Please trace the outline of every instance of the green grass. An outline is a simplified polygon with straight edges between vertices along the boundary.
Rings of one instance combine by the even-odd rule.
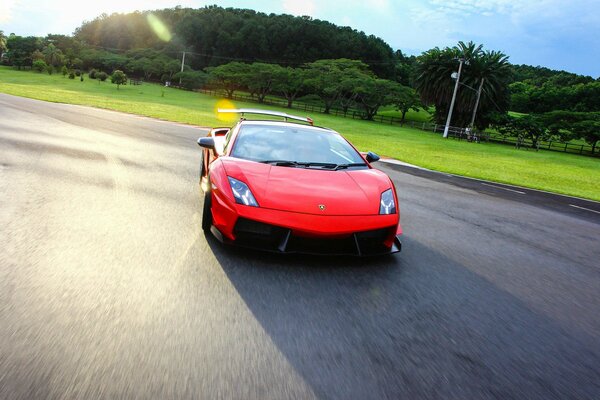
[[[418,111],[410,110],[406,113],[405,120],[408,122],[412,121],[417,122],[431,122],[431,117],[433,112],[433,108],[429,111],[422,109]],[[387,107],[382,107],[377,114],[383,116],[400,118],[402,117],[401,112],[396,110],[394,106],[389,106]]]
[[[495,144],[478,144],[442,138],[436,134],[419,130],[371,122],[320,114],[312,116],[317,125],[328,126],[342,133],[362,151],[374,151],[380,154],[432,169],[477,178],[518,185],[597,200],[600,200],[600,159],[548,151],[516,150],[510,146]],[[109,82],[100,82],[86,78],[83,82],[59,76],[20,71],[0,66],[0,92],[54,102],[77,104],[109,109],[202,126],[226,126],[232,123],[218,120],[215,111],[219,99],[201,94],[150,84],[138,86],[122,86],[119,90]],[[237,102],[235,106],[256,108],[258,104]],[[290,110],[269,106],[259,106],[263,108],[285,111]]]

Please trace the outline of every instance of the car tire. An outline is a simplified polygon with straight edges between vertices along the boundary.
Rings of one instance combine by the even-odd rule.
[[[201,155],[200,165],[199,172],[199,179],[200,185],[202,182],[202,178],[203,178],[205,174],[204,161],[204,152],[202,152]]]
[[[209,232],[212,225],[212,221],[211,198],[212,196],[210,192],[207,192],[204,196],[203,208],[202,217],[202,228],[205,233]]]

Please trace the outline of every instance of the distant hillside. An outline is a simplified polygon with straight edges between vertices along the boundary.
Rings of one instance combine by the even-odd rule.
[[[576,74],[564,71],[558,71],[539,66],[535,67],[526,65],[512,65],[513,79],[509,87],[511,95],[511,110],[526,113],[543,113],[558,110],[565,110],[579,112],[595,112],[600,111],[600,79],[595,80],[591,77]]]
[[[289,15],[266,14],[246,9],[223,8],[216,6],[208,6],[200,9],[179,8],[167,9],[153,12],[172,30],[173,38],[170,43],[161,42],[151,29],[147,21],[148,11],[125,14],[102,15],[92,21],[83,23],[75,32],[76,38],[88,44],[109,49],[127,50],[148,47],[172,50],[186,50],[192,52],[189,63],[195,70],[224,63],[234,60],[274,62],[285,65],[297,65],[322,59],[346,58],[363,60],[379,77],[394,78],[395,54],[391,47],[380,38],[346,27],[340,27],[328,22],[305,17],[296,17]]]
[[[586,84],[596,81],[592,77],[577,74],[561,70],[553,70],[546,67],[538,66],[520,65],[512,64],[513,76],[513,82],[521,82],[526,81],[531,84],[538,86],[540,86],[549,81],[558,86],[569,86],[577,84]]]

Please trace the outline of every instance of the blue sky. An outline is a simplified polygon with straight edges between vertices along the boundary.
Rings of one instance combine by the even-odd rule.
[[[0,29],[7,34],[13,32],[23,35],[45,35],[49,33],[70,34],[84,20],[90,20],[102,13],[122,12],[180,6],[197,8],[209,4],[216,4],[227,7],[249,8],[268,13],[286,13],[296,15],[305,15],[343,25],[381,37],[393,47],[409,54],[416,54],[433,47],[452,46],[459,40],[481,42],[487,49],[500,50],[509,55],[511,63],[537,65],[600,77],[600,0],[369,0],[328,1],[324,0],[241,0],[237,1],[167,0],[107,0],[74,2],[70,0],[0,0]]]

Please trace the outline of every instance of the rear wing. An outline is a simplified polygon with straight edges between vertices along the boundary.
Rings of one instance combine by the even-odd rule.
[[[254,114],[274,116],[284,118],[285,121],[288,121],[288,119],[295,120],[308,123],[312,126],[314,123],[312,119],[307,117],[301,117],[292,115],[282,112],[266,110],[258,109],[223,109],[219,108],[218,111],[220,113],[236,113],[241,114],[242,119],[245,114]]]

